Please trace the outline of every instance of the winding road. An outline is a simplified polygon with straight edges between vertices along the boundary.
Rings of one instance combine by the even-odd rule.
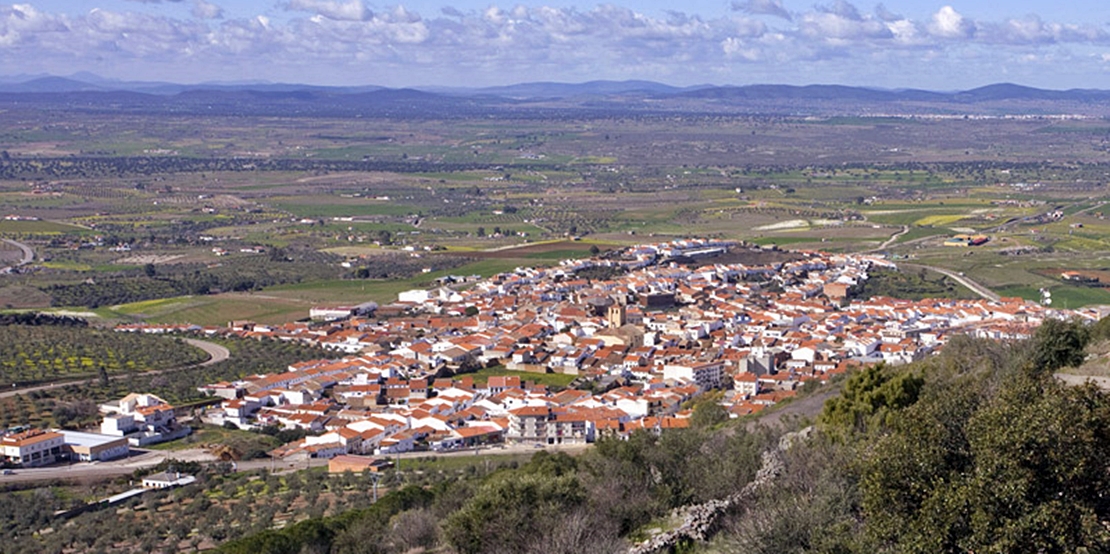
[[[1000,301],[1000,296],[985,286],[978,283],[957,272],[938,267],[919,264],[906,263],[898,265],[905,267],[914,267],[921,268],[942,274],[954,280],[974,293],[987,300],[996,302]],[[901,230],[893,235],[876,248],[859,252],[864,254],[878,252],[884,250],[894,243],[897,239],[903,236],[909,232],[911,227],[904,225]],[[935,237],[923,237],[914,241],[921,241],[930,239]]]
[[[20,261],[12,266],[10,267],[17,267],[28,264],[34,259],[34,252],[28,245],[9,239],[0,239],[0,240],[21,250],[22,256]]]
[[[947,269],[937,267],[918,264],[902,264],[906,267],[913,267],[922,268],[942,274],[956,281],[984,299],[996,302],[1000,301],[1001,297],[990,289],[970,279],[965,276]]]
[[[192,365],[145,372],[137,374],[132,373],[109,375],[110,380],[140,376],[151,376],[180,371],[196,367],[203,367],[215,364],[229,359],[230,351],[223,346],[210,342],[197,339],[185,338],[185,342],[208,353],[210,358],[204,362]],[[91,378],[81,380],[51,383],[49,384],[8,390],[0,393],[0,398],[5,398],[21,394],[75,384],[82,385],[97,381],[100,378]]]
[[[864,252],[867,253],[881,251],[886,249],[894,243],[899,238],[909,232],[910,228],[908,225],[903,225],[901,230],[893,234],[892,236],[877,247],[873,249]]]
[[[196,367],[203,367],[215,364],[226,360],[230,358],[230,352],[226,347],[210,342],[196,339],[186,338],[185,342],[208,353],[210,357],[207,361],[197,364]],[[170,370],[162,370],[157,373],[175,370]]]

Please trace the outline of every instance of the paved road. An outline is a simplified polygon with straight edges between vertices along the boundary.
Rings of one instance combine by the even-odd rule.
[[[230,356],[230,352],[226,347],[210,342],[196,339],[186,338],[185,342],[208,353],[210,357],[207,361],[197,364],[202,367],[215,364],[227,360]],[[174,370],[162,370],[162,372],[169,371]]]
[[[110,380],[133,378],[137,376],[151,376],[180,371],[196,367],[202,367],[210,365],[226,360],[230,357],[230,350],[220,345],[206,341],[195,339],[184,339],[187,343],[208,353],[210,357],[207,361],[194,365],[146,372],[138,374],[117,374],[108,376]],[[0,393],[0,398],[10,397],[19,394],[26,394],[34,391],[43,390],[75,384],[85,384],[95,382],[100,378],[90,378],[81,380],[60,382],[30,387],[6,390]]]
[[[20,249],[22,253],[22,257],[20,261],[11,267],[16,267],[28,264],[33,260],[34,256],[33,250],[28,245],[9,239],[0,239],[4,242]]]
[[[901,264],[907,267],[917,267],[922,268],[939,273],[951,278],[983,298],[992,301],[999,302],[1001,297],[986,287],[964,276],[950,270],[933,266],[917,264]]]

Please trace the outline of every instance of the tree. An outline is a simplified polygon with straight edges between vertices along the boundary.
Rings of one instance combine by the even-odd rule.
[[[435,547],[439,541],[439,527],[437,518],[429,511],[425,509],[419,509],[402,512],[391,520],[388,542],[403,552],[408,552],[416,549],[429,550]]]
[[[1038,373],[1050,373],[1060,368],[1081,365],[1085,358],[1084,350],[1090,338],[1090,332],[1080,321],[1065,321],[1057,319],[1047,319],[1037,330],[1032,339],[1031,369]]]
[[[1102,318],[1090,327],[1090,341],[1094,342],[1100,340],[1110,339],[1110,316]]]
[[[917,401],[924,379],[908,371],[899,372],[878,363],[860,370],[849,378],[840,397],[831,398],[826,403],[818,421],[830,434],[845,436],[855,433],[864,433],[871,429],[886,427],[889,423],[888,418],[895,412],[913,404]]]
[[[472,317],[478,315],[479,309],[475,306],[467,306],[464,311],[464,315],[468,317]]]
[[[715,401],[711,400],[707,400],[695,404],[691,418],[691,424],[696,427],[703,428],[709,428],[729,420],[729,415],[725,408]]]
[[[1104,499],[1110,487],[1105,461],[1110,455],[1110,402],[1093,387],[1065,388],[1046,375],[1016,371],[999,383],[990,374],[948,382],[896,417],[893,433],[868,446],[860,468],[863,513],[868,537],[878,544],[890,545],[892,551],[921,552],[1046,552],[1105,551],[1110,545],[1110,533],[1099,522],[1110,516],[1110,505]]]
[[[592,244],[589,249],[590,254],[594,256],[598,255],[600,253],[600,249],[597,244]]]
[[[496,476],[480,488],[470,502],[449,517],[445,531],[447,540],[462,554],[477,554],[485,552],[496,552],[508,554],[529,552],[530,547],[558,528],[560,520],[568,513],[585,502],[584,491],[574,476],[566,475],[555,477],[538,473],[514,473]]]

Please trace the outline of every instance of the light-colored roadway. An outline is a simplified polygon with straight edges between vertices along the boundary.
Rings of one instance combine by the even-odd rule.
[[[11,267],[16,267],[28,264],[33,260],[34,256],[33,250],[28,245],[9,239],[0,239],[4,242],[20,249],[22,254],[21,260]]]

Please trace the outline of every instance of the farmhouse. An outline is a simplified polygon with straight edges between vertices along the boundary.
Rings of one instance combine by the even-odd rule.
[[[978,235],[958,234],[946,240],[943,245],[947,246],[964,247],[979,246],[988,242],[990,238],[985,235]]]

